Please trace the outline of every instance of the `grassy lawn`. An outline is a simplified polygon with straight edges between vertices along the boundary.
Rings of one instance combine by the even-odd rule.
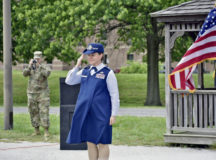
[[[126,116],[121,117],[117,117],[116,123],[113,127],[113,144],[120,145],[153,145],[160,146],[165,145],[163,139],[163,135],[166,131],[165,126],[165,118],[140,117]],[[3,114],[0,114],[0,141],[12,142],[17,141],[43,141],[43,136],[36,136],[32,137],[31,135],[33,132],[33,128],[31,127],[29,115],[27,114],[14,114],[14,129],[7,131],[3,129]],[[50,115],[50,124],[51,122],[50,131],[51,135],[49,142],[59,142],[59,115]]]
[[[14,70],[13,73],[13,101],[15,106],[26,106],[27,104],[27,98],[26,91],[28,82],[28,78],[27,78],[23,76],[21,71]],[[50,93],[51,103],[52,106],[59,106],[59,78],[61,77],[65,77],[65,76],[67,73],[67,71],[53,71],[51,74],[51,75],[48,80],[49,82]],[[0,107],[3,103],[3,90],[0,90]],[[1,69],[0,74],[0,85],[3,86],[3,72]]]
[[[145,101],[147,92],[147,75],[145,74],[117,74],[118,83],[119,89],[120,98],[121,106],[144,106]],[[164,74],[160,74],[160,93],[161,99],[163,106],[165,103],[165,93],[164,95],[165,89],[165,76]]]
[[[39,141],[44,141],[43,137],[43,129],[41,129],[41,133],[42,133],[40,136],[31,136],[34,131],[33,127],[32,127],[30,122],[30,118],[29,114],[16,114],[12,117],[14,118],[13,123],[13,130],[4,130],[3,126],[4,126],[3,118],[3,114],[0,114],[0,141],[12,142],[17,141],[30,141],[34,142]],[[49,142],[59,142],[59,132],[60,128],[59,123],[59,116],[55,115],[50,115],[50,121],[51,125],[49,130],[51,134]]]
[[[145,74],[116,74],[117,79],[118,81],[121,107],[143,107],[146,98],[147,88],[147,75]],[[23,77],[22,72],[20,71],[14,70],[13,73],[13,98],[14,106],[26,106],[27,104],[26,89],[28,81],[28,78]],[[67,71],[52,71],[51,76],[48,78],[50,90],[51,106],[59,106],[59,78],[61,77],[65,77],[67,73]],[[161,101],[164,106],[165,103],[165,75],[163,74],[159,74],[160,91],[160,95]],[[205,73],[204,78],[205,87],[213,87],[213,81],[212,74],[206,74]],[[0,70],[0,86],[3,86],[3,72],[4,71]],[[0,106],[2,106],[3,102],[3,89],[1,89],[0,92]],[[195,83],[197,83],[197,74],[192,75],[194,76]]]
[[[114,125],[113,130],[113,144],[122,145],[134,145],[132,146],[139,145],[148,145],[161,146],[165,145],[163,138],[163,134],[166,132],[165,118],[157,117],[140,117],[128,116],[125,116],[121,117],[117,117],[117,123]]]

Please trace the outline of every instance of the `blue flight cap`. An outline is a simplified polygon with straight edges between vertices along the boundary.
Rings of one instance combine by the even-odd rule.
[[[83,54],[87,54],[88,56],[88,54],[97,53],[95,52],[100,53],[104,53],[104,48],[102,44],[98,43],[92,43],[88,44],[87,50],[86,48],[83,52]]]

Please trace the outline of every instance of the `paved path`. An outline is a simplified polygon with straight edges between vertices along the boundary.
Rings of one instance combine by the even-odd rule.
[[[117,115],[122,116],[128,115],[131,116],[142,116],[159,117],[165,117],[165,109],[161,108],[120,108],[119,110],[119,114]],[[14,114],[27,113],[28,113],[28,111],[27,107],[14,107],[13,110]],[[58,107],[50,107],[50,114],[59,114],[60,108]],[[0,113],[4,111],[2,106],[1,108],[0,106]]]
[[[216,150],[204,149],[172,147],[160,147],[152,146],[154,147],[144,146],[134,146],[110,145],[110,160],[215,160],[216,154]],[[72,150],[59,150],[60,147],[58,143],[31,142],[9,143],[0,142],[0,159],[5,160],[61,160],[59,159],[66,160],[88,160],[88,155],[86,150],[82,151]],[[161,109],[153,108],[155,109],[143,108],[121,108],[118,115],[149,116],[156,116],[165,117],[165,109]],[[14,107],[14,114],[21,113],[27,113],[27,107]],[[55,108],[51,107],[50,114],[59,114],[59,108]],[[4,108],[0,107],[0,112],[2,112]]]
[[[173,147],[159,147],[137,146],[122,146],[110,145],[110,160],[216,160],[216,150],[204,149],[185,148]],[[55,143],[32,142],[10,143],[6,143],[0,142],[0,159],[5,160],[88,160],[87,150],[82,151],[70,150],[59,150],[59,144]]]

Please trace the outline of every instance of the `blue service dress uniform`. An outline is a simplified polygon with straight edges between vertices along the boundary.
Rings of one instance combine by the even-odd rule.
[[[80,90],[77,101],[74,114],[72,121],[71,128],[68,136],[66,142],[70,144],[86,142],[87,141],[96,144],[102,143],[103,144],[111,144],[112,140],[112,126],[109,124],[111,115],[111,100],[106,81],[108,73],[110,72],[110,69],[106,67],[103,68],[92,75],[90,73],[90,66],[84,68],[82,72],[81,79],[81,85]]]

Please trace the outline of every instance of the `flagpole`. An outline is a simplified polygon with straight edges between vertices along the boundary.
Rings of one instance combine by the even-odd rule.
[[[214,60],[214,77],[213,75],[214,81],[214,88],[216,88],[216,60]]]
[[[12,49],[11,30],[11,0],[3,0],[3,55],[4,77],[4,121],[4,129],[6,130],[13,129],[13,104],[12,85]]]

